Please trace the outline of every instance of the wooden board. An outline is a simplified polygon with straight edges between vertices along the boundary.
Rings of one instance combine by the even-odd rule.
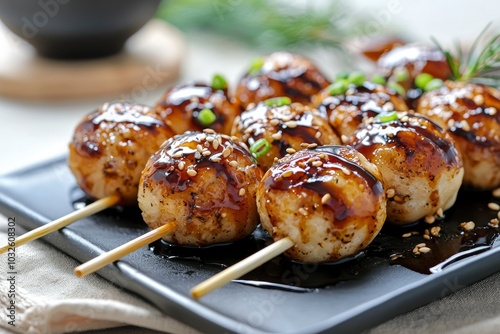
[[[154,89],[177,78],[180,72],[180,66],[185,54],[185,43],[182,34],[175,28],[160,20],[152,20],[128,40],[122,53],[113,56],[89,60],[67,61],[55,60],[39,57],[31,46],[14,35],[4,26],[0,24],[0,95],[8,97],[23,99],[39,99],[48,100],[85,98],[115,95],[120,93],[139,94],[144,90]]]

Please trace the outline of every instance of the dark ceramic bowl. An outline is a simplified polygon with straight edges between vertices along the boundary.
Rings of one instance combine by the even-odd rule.
[[[142,27],[146,22],[152,18],[161,0],[0,0],[0,18],[9,29],[35,47],[39,54],[46,57],[67,59],[100,57],[109,55],[119,52],[128,38]]]

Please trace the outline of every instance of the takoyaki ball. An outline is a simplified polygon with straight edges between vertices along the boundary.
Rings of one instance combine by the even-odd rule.
[[[377,167],[369,162],[359,153],[350,147],[336,146],[323,146],[312,150],[306,149],[284,157],[267,171],[257,191],[257,204],[263,228],[276,240],[288,237],[294,242],[294,246],[287,251],[286,255],[296,261],[321,263],[335,261],[355,254],[369,245],[382,228],[386,217],[386,200],[384,190]]]
[[[381,85],[366,81],[361,85],[357,86],[353,84],[349,84],[344,91],[336,89],[335,84],[323,90],[313,98],[312,106],[318,109],[322,115],[328,119],[330,124],[344,141],[354,133],[365,118],[376,116],[380,111],[408,110],[403,98],[393,90]]]
[[[415,222],[428,215],[434,215],[439,209],[446,210],[454,204],[464,173],[461,156],[452,139],[442,128],[422,115],[394,112],[386,115],[381,115],[361,126],[352,138],[351,145],[378,167],[382,175],[388,198],[387,209],[387,220],[392,223],[401,225]]]
[[[388,79],[389,85],[396,84],[400,86],[404,92],[408,105],[411,109],[415,109],[418,98],[421,96],[424,87],[417,87],[415,80],[419,74],[425,73],[429,75],[434,79],[445,80],[452,77],[452,72],[447,62],[444,54],[436,47],[418,44],[407,44],[394,48],[380,57],[377,63],[378,72]]]
[[[311,96],[317,93],[322,89],[327,87],[330,83],[319,71],[311,61],[305,57],[287,52],[275,52],[265,57],[256,59],[251,65],[248,71],[240,80],[237,86],[235,95],[245,110],[251,104],[255,104],[273,97],[288,96],[294,102],[298,102],[304,104],[309,104]]]
[[[307,147],[330,144],[339,144],[340,140],[328,123],[316,110],[298,103],[291,103],[289,98],[284,97],[270,99],[260,103],[255,107],[244,112],[236,119],[230,135],[237,137],[248,146],[256,158],[260,167],[265,171],[274,164],[276,158],[280,158],[291,152],[297,151]]]
[[[156,111],[160,114],[162,118],[177,134],[181,134],[187,131],[201,131],[206,128],[210,128],[219,133],[229,134],[230,130],[235,117],[240,114],[240,108],[235,99],[228,94],[227,85],[214,87],[199,83],[176,86],[167,91],[156,105]]]
[[[83,191],[93,198],[102,198],[112,195],[120,195],[122,205],[135,204],[137,200],[137,189],[141,173],[149,158],[161,145],[165,140],[173,136],[174,132],[162,121],[152,108],[143,105],[124,102],[116,102],[110,104],[106,103],[96,111],[83,118],[76,128],[69,149],[68,165],[75,176],[78,184]]]
[[[440,89],[426,93],[421,98],[418,105],[418,112],[424,114],[449,131],[462,154],[465,168],[464,185],[484,190],[493,189],[500,186],[500,92],[491,87],[469,83],[446,81],[444,86]]]
[[[148,162],[142,174],[138,195],[138,201],[145,222],[153,229],[170,222],[176,222],[178,228],[162,239],[179,245],[204,246],[235,241],[251,234],[259,222],[256,206],[256,190],[262,176],[262,172],[248,151],[225,135],[216,134],[207,129],[204,133],[196,132],[179,135],[165,142],[158,152],[154,154]]]

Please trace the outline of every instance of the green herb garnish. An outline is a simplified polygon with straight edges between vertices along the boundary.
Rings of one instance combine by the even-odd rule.
[[[386,123],[398,120],[398,116],[397,112],[390,112],[386,113],[382,113],[375,116],[375,119],[379,120],[383,123]]]
[[[385,85],[387,82],[383,75],[378,74],[374,74],[371,79],[371,83],[372,82],[376,84]]]
[[[350,73],[347,79],[349,83],[353,84],[358,87],[362,86],[366,80],[366,78],[363,72],[354,72]]]
[[[348,82],[345,80],[342,80],[335,82],[327,87],[328,91],[331,96],[344,94],[347,91],[348,87]]]
[[[395,82],[389,82],[386,86],[396,91],[399,95],[404,96],[406,93],[404,88],[399,84]]]
[[[249,149],[250,151],[257,159],[265,155],[269,152],[271,148],[271,145],[266,139],[262,138],[252,144]]]
[[[441,79],[435,78],[431,80],[425,85],[425,86],[423,90],[427,92],[428,91],[430,91],[438,89],[442,87],[444,83],[443,82]]]
[[[430,74],[426,73],[419,73],[415,78],[414,82],[416,87],[421,89],[424,90],[426,85],[432,80],[435,78]]]
[[[198,122],[204,126],[208,126],[215,122],[216,118],[216,116],[212,110],[208,108],[205,108],[198,113],[197,118]]]
[[[225,77],[219,74],[215,74],[212,80],[212,82],[211,87],[215,90],[220,90],[227,89],[228,85],[226,80]]]
[[[248,72],[248,73],[252,75],[258,75],[265,61],[264,60],[262,57],[261,57],[254,59],[251,63]]]
[[[290,98],[288,97],[274,97],[276,98],[271,98],[264,101],[265,104],[270,107],[279,107],[287,105],[290,105],[292,102]]]

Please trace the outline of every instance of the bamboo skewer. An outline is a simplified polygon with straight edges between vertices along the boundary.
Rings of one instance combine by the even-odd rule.
[[[288,249],[294,246],[293,242],[290,238],[285,237],[262,249],[256,253],[226,269],[203,282],[191,289],[191,294],[196,300],[211,292],[227,284],[231,281],[240,277],[286,251]]]
[[[60,229],[74,222],[94,214],[115,205],[119,202],[120,198],[118,195],[112,195],[98,200],[82,208],[72,212],[62,217],[28,232],[17,238],[15,242],[15,247],[18,247],[26,243],[37,239],[50,233]],[[9,245],[5,245],[0,248],[0,255],[8,250]]]
[[[115,261],[142,247],[147,245],[161,238],[173,230],[177,228],[177,224],[172,221],[143,235],[124,244],[108,252],[104,253],[93,259],[75,268],[74,273],[77,277],[83,277],[94,272]]]

